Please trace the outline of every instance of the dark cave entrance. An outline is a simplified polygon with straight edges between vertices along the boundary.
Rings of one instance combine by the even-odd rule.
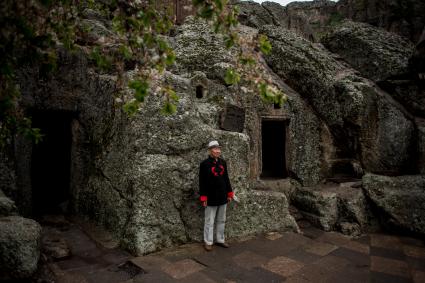
[[[69,198],[70,184],[71,158],[71,148],[72,138],[71,123],[73,119],[72,113],[59,111],[41,111],[32,113],[33,127],[40,128],[43,138],[41,142],[33,145],[31,164],[32,206],[33,214],[36,215],[62,213],[67,209],[64,206]]]
[[[274,178],[276,179],[289,177],[288,176],[286,164],[286,156],[285,152],[286,148],[286,134],[287,122],[284,120],[266,120],[266,119],[262,121],[262,128],[261,132],[262,140],[262,169],[261,178]]]

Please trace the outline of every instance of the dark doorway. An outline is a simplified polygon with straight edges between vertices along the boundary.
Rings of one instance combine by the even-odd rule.
[[[196,85],[196,98],[203,98],[204,94],[204,87],[202,85],[198,85],[197,87]]]
[[[262,120],[262,171],[261,178],[287,178],[286,159],[285,153],[286,133],[286,122],[283,120]]]
[[[41,142],[33,145],[31,169],[33,210],[34,215],[57,213],[62,213],[61,204],[63,204],[69,199],[70,175],[71,151],[71,140],[72,136],[71,131],[72,114],[67,112],[45,111],[47,112],[37,112],[33,113],[33,127],[40,128],[43,138]]]

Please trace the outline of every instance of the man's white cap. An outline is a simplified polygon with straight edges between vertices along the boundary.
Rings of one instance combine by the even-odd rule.
[[[208,145],[208,149],[210,149],[216,147],[220,147],[219,143],[218,142],[218,141],[213,140],[215,141],[210,141]]]

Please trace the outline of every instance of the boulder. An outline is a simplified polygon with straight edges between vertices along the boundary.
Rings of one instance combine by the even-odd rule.
[[[425,234],[425,175],[408,175],[395,177],[391,177],[372,174],[366,174],[363,178],[363,187],[368,198],[376,207],[382,225],[391,231],[397,230],[405,232],[409,232],[424,236]]]
[[[350,183],[343,184],[342,182],[337,190],[338,204],[338,222],[341,224],[342,233],[345,228],[355,229],[358,225],[359,230],[363,231],[367,230],[370,224],[371,215],[369,206],[362,190],[360,186],[353,185],[352,187]],[[347,223],[351,223],[353,225],[348,225]]]
[[[357,22],[364,22],[387,30],[391,32],[396,33],[416,43],[420,36],[425,23],[425,14],[422,12],[425,11],[425,4],[423,1],[409,0],[341,0],[337,2],[337,11],[345,17]]]
[[[300,232],[298,226],[293,217],[289,212],[289,203],[284,193],[276,192],[257,191],[253,190],[239,197],[239,201],[230,204],[227,222],[228,232],[229,237],[238,237],[272,231],[287,231]]]
[[[288,19],[286,13],[286,7],[281,5],[278,3],[270,1],[266,1],[261,4],[264,9],[266,9],[273,18],[273,24],[280,26],[287,27],[288,25]]]
[[[300,95],[282,82],[280,85],[283,92],[289,96],[288,101],[284,107],[288,110],[290,122],[288,128],[287,155],[287,163],[289,175],[300,182],[304,186],[312,186],[317,184],[329,175],[330,166],[330,159],[334,154],[335,148],[333,138],[327,125],[318,116],[312,108]]]
[[[240,23],[251,27],[258,28],[264,25],[273,24],[275,23],[274,17],[270,14],[268,10],[266,9],[260,4],[253,1],[234,1],[234,4],[238,6],[239,12],[238,19]]]
[[[397,103],[386,93],[381,90],[372,82],[357,75],[355,71],[337,60],[319,45],[313,44],[290,31],[272,26],[265,26],[260,30],[269,37],[273,47],[270,55],[265,58],[273,71],[310,103],[315,112],[323,119],[328,126],[333,136],[341,158],[358,158],[366,171],[392,173],[403,172],[411,162],[412,158],[411,154],[412,142],[414,134],[414,127],[412,122],[402,106]]]
[[[387,80],[379,84],[381,88],[390,94],[395,99],[403,105],[409,112],[416,116],[425,117],[425,87],[421,84],[414,80]]]
[[[41,232],[41,226],[35,221],[18,216],[0,217],[0,280],[9,280],[24,279],[28,278],[36,271],[38,262],[40,256]]]
[[[341,17],[336,14],[336,3],[328,0],[315,0],[317,1],[293,2],[283,6],[275,2],[267,1],[260,4],[250,1],[234,1],[238,6],[240,11],[239,16],[240,23],[255,28],[260,28],[265,25],[273,25],[283,27],[291,30],[295,32],[299,35],[311,41],[315,42],[319,40],[326,32],[332,26],[339,23]]]
[[[339,55],[354,68],[360,72],[362,76],[370,79],[374,81],[382,81],[389,78],[407,74],[408,72],[408,61],[415,51],[414,45],[409,41],[395,34],[388,32],[383,29],[372,26],[368,24],[346,21],[337,27],[334,31],[323,37],[321,41],[330,51]]]
[[[317,226],[326,231],[330,231],[335,230],[336,225],[338,218],[338,203],[337,194],[332,191],[318,191],[312,187],[302,187],[297,189],[293,196],[292,203],[303,215],[305,218]]]
[[[17,215],[17,209],[14,202],[10,198],[6,197],[2,191],[1,189],[0,192],[0,217],[5,216]]]
[[[286,28],[295,32],[304,38],[313,42],[317,42],[333,26],[338,24],[342,20],[342,16],[336,13],[336,4],[334,1],[324,0],[317,0],[315,1],[295,1],[285,6],[285,14],[283,17],[286,22]]]
[[[237,195],[237,199],[229,204],[227,209],[226,230],[227,237],[232,238],[242,237],[270,231],[288,231],[299,232],[298,226],[294,219],[289,213],[289,203],[284,193],[267,191],[252,190],[248,192]],[[203,229],[203,208],[197,203],[187,203],[186,208],[183,212],[183,218],[186,225],[193,232],[189,234],[191,240],[198,241],[202,241],[203,237],[202,233]],[[195,211],[197,216],[195,219],[192,212]],[[252,211],[256,211],[253,215]]]
[[[226,62],[231,62],[232,54],[226,49],[222,37],[218,36],[211,31],[211,27],[204,22],[191,17],[189,17],[185,20],[185,24],[177,27],[176,36],[172,39],[170,41],[175,51],[177,59],[176,65],[171,70],[171,72],[179,74],[190,73],[197,71],[203,72],[209,79],[218,79],[223,68],[221,63]]]
[[[356,186],[355,183],[342,183],[339,185],[330,185],[330,184],[313,187],[297,187],[292,196],[291,204],[295,206],[302,215],[306,219],[317,226],[326,231],[332,231],[336,230],[351,236],[357,236],[364,232],[368,231],[371,217],[370,210],[361,188]]]

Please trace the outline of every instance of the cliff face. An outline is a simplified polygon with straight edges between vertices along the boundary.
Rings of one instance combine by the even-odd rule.
[[[311,41],[317,42],[324,33],[332,26],[342,20],[342,16],[337,13],[336,3],[328,0],[317,0],[309,2],[292,2],[286,6],[282,6],[274,2],[263,2],[261,5],[257,3],[248,1],[249,2],[242,1],[236,2],[240,7],[241,12],[240,17],[240,21],[246,25],[258,28],[267,24],[272,24],[292,30],[296,31],[298,34]]]
[[[140,254],[191,241],[200,241],[202,236],[202,211],[198,201],[198,164],[206,155],[205,144],[215,138],[223,145],[224,158],[228,161],[231,179],[238,201],[229,206],[227,233],[235,237],[275,230],[290,230],[297,231],[298,227],[288,209],[290,202],[296,203],[324,229],[350,231],[353,224],[367,230],[369,213],[365,194],[357,187],[336,184],[331,194],[320,186],[358,180],[366,173],[385,175],[425,174],[424,84],[419,75],[424,52],[423,42],[416,47],[405,38],[370,24],[342,21],[341,13],[352,11],[330,1],[314,1],[309,3],[293,3],[285,7],[269,2],[260,5],[253,2],[241,2],[240,36],[252,36],[260,32],[269,36],[273,51],[259,65],[288,97],[288,102],[280,108],[263,102],[258,96],[244,93],[239,86],[227,86],[223,79],[223,73],[231,64],[235,53],[224,48],[222,37],[212,33],[207,24],[190,17],[167,38],[174,48],[177,56],[176,64],[153,84],[172,85],[180,99],[176,114],[168,117],[161,114],[161,97],[150,95],[139,113],[132,119],[124,115],[115,100],[117,78],[112,74],[101,73],[95,70],[84,52],[71,53],[60,51],[57,71],[48,77],[41,77],[36,66],[24,66],[20,73],[20,85],[23,96],[19,106],[54,120],[59,112],[67,115],[70,129],[69,170],[70,174],[68,208],[73,213],[86,216],[111,230],[127,249]],[[21,212],[30,214],[34,190],[32,182],[35,146],[18,135],[0,160],[2,191],[15,200]],[[398,190],[387,195],[400,195],[400,202],[381,205],[382,215],[396,214],[399,219],[410,215],[408,199]],[[107,21],[92,16],[94,11],[87,11],[86,23],[96,28],[82,44],[91,42],[101,35],[113,36]],[[272,181],[264,176],[268,152],[280,154],[281,164],[271,164],[285,168]],[[366,178],[369,188],[373,188],[368,200],[376,203],[375,191],[387,186],[387,178]],[[423,225],[409,228],[410,222],[400,221],[390,226],[424,234]],[[281,136],[276,148],[268,149],[265,145]],[[393,177],[390,184],[403,184],[403,178]],[[265,129],[271,120],[277,126],[268,133]],[[420,187],[423,182],[421,178],[411,181]],[[421,190],[415,187],[414,194],[422,195]],[[130,77],[134,70],[127,70]],[[397,205],[404,208],[394,210]]]
[[[285,6],[272,2],[263,2],[261,5],[257,3],[248,1],[239,1],[238,3],[241,7],[242,14],[241,21],[248,25],[258,27],[265,24],[275,24],[295,31],[299,34],[313,42],[317,41],[328,31],[338,24],[344,19],[349,19],[353,21],[367,23],[374,26],[382,28],[390,32],[398,34],[410,40],[415,43],[420,39],[425,23],[425,4],[423,1],[411,0],[386,0],[382,1],[376,0],[341,0],[337,2],[326,0],[315,0],[303,2],[292,2]]]
[[[383,1],[377,0],[340,0],[336,7],[338,12],[345,17],[354,21],[363,22],[379,27],[391,32],[396,33],[416,43],[420,37],[425,24],[425,1],[409,0],[387,0]]]

